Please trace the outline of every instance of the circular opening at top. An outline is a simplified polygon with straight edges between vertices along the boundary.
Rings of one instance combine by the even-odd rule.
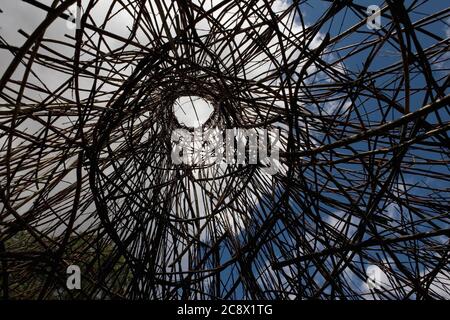
[[[175,116],[179,123],[187,127],[193,128],[197,128],[202,126],[211,116],[214,110],[213,105],[207,100],[201,97],[197,96],[183,96],[176,99],[173,106]]]

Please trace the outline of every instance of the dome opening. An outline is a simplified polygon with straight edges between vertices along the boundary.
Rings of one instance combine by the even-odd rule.
[[[214,110],[213,105],[208,101],[198,96],[183,96],[176,99],[173,105],[174,113],[177,120],[180,124],[192,128],[196,128],[200,127],[206,123],[206,122],[211,116]]]

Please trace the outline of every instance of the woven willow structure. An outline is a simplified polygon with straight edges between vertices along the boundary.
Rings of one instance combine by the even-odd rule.
[[[0,126],[0,296],[9,299],[441,299],[450,298],[449,238],[450,234],[449,43],[450,7],[434,10],[440,1],[374,1],[381,9],[381,27],[368,28],[367,1],[199,0],[40,1],[26,0],[16,2],[40,18],[34,29],[16,28],[1,23]],[[213,166],[173,164],[171,132],[186,126],[176,119],[175,100],[195,95],[209,102],[214,110],[204,126],[217,129],[280,130],[278,173],[267,175],[262,165],[229,163]],[[66,288],[67,266],[78,265],[83,275],[80,291]],[[80,8],[74,28],[69,28],[77,4]],[[3,33],[13,33],[21,44],[13,44]],[[1,1],[0,16],[7,16],[6,1]]]

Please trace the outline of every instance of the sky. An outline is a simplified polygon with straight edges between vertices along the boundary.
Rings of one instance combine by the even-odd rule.
[[[26,40],[24,36],[18,33],[19,28],[29,35],[41,23],[45,16],[44,12],[22,1],[0,0],[0,41],[19,48]],[[231,219],[238,221],[237,231],[233,229],[236,241],[243,241],[242,231],[246,229],[245,218],[257,216],[263,221],[265,217],[265,204],[260,197],[249,192],[246,197],[249,209],[246,217],[242,218],[236,211],[226,209],[215,224],[225,231]],[[380,119],[380,114],[375,112],[373,101],[358,97],[353,101],[346,96],[344,99],[337,99],[322,106],[329,115],[356,117],[355,104],[368,110],[367,122],[377,123]],[[335,228],[346,237],[353,237],[360,219],[336,208],[327,207],[328,210],[318,214],[325,224]],[[324,25],[309,48],[319,47],[326,33],[333,37],[355,24],[359,19],[351,10],[343,10],[333,21]],[[40,78],[30,76],[30,83],[45,87],[52,93],[71,76],[36,64],[32,69]],[[307,26],[319,19],[330,5],[327,1],[309,1],[309,4],[301,4],[300,11]],[[115,17],[105,28],[115,34],[126,38],[130,33],[133,17],[124,11]],[[269,286],[271,278],[276,275],[281,277],[286,286],[290,285],[287,279],[296,272],[295,267],[287,268],[282,272],[277,272],[269,268],[269,257],[265,257],[258,268],[266,268],[267,272],[262,274],[258,280],[261,286]],[[364,50],[336,66],[336,70],[355,76],[363,68],[368,52]],[[247,73],[247,77],[257,81],[263,79],[266,72],[274,67],[270,61],[260,62],[261,54],[243,68]],[[46,31],[46,38],[69,40],[76,33],[65,20],[59,19]],[[433,177],[418,182],[414,175],[405,174],[406,186],[411,194],[424,192],[419,187],[426,183],[449,189],[449,182]],[[217,202],[211,200],[200,184],[193,183],[190,192],[201,197],[203,201],[195,214],[205,216],[212,211]],[[392,53],[394,48],[387,45],[375,59],[370,68],[374,71],[398,62],[398,55]],[[449,7],[446,1],[429,0],[410,18],[418,19]],[[439,35],[443,38],[450,37],[450,20],[443,20],[427,26],[427,30]],[[444,78],[448,73],[448,55],[442,55],[432,66],[436,78]],[[371,292],[366,284],[348,268],[343,271],[343,278],[354,283],[355,287],[359,287],[362,295]],[[395,203],[386,203],[385,214],[395,220],[411,213]],[[299,17],[289,17],[285,19],[293,24],[283,30],[287,35],[300,34],[302,30]],[[0,51],[0,77],[4,72],[14,56],[2,47]],[[92,16],[97,24],[101,26],[108,4],[107,0],[96,7]],[[32,105],[46,98],[44,93],[27,89],[25,102]],[[124,62],[120,77],[116,74],[113,80],[120,82],[132,73],[136,64]],[[63,45],[47,44],[60,54],[71,58],[74,54],[73,49]],[[120,48],[122,43],[111,38],[108,42],[109,49],[104,42],[100,47],[105,54]],[[347,51],[330,48],[323,58],[334,62]],[[317,71],[317,66],[313,66],[307,70],[316,76],[312,81],[331,83],[329,77]],[[102,91],[106,100],[118,89],[117,83],[103,83]],[[348,39],[343,39],[340,43],[341,48],[371,35],[361,32]],[[412,111],[420,108],[425,97],[423,91],[412,96]],[[41,128],[40,124],[24,122],[22,130],[30,134],[37,134]],[[152,46],[156,40],[141,31],[137,36],[144,46]],[[319,147],[329,137],[317,132],[311,140]],[[207,36],[210,27],[205,21],[201,21],[197,28],[201,36]],[[58,119],[60,128],[70,128],[73,120],[70,116]],[[420,41],[425,48],[435,43],[436,39],[420,34]],[[206,119],[211,112],[206,101],[199,109],[200,117]],[[200,233],[204,239],[208,238],[208,229],[201,226],[194,226],[192,233]],[[273,7],[280,12],[291,2],[281,0],[275,2]],[[365,0],[356,2],[364,7],[375,4],[383,6],[383,1]],[[181,122],[195,122],[194,113],[188,111]],[[314,267],[310,271],[320,285],[325,282]],[[80,83],[81,87],[88,89],[93,85],[91,80],[83,78]],[[236,39],[237,46],[242,50],[247,48],[240,34]],[[215,182],[208,186],[211,190],[222,190],[224,184]],[[424,78],[418,77],[411,82],[414,87],[424,85]],[[71,176],[56,191],[69,187],[75,178]],[[393,261],[384,257],[381,263],[395,269]],[[388,275],[378,269],[386,286],[390,286]],[[231,26],[235,22],[233,13],[224,13]],[[444,271],[440,276],[450,288],[449,275]],[[165,33],[163,41],[175,36],[172,29]],[[5,100],[0,97],[0,111],[8,108]],[[20,77],[25,69],[21,66],[14,75],[14,79]],[[234,266],[229,268],[224,277],[238,272]],[[435,285],[435,290],[441,290],[441,294],[449,298],[449,292]],[[230,258],[231,253],[225,249],[222,257],[225,261]],[[442,121],[449,121],[449,113],[442,112]],[[181,269],[185,271],[189,268],[188,261],[183,261]],[[391,79],[379,79],[377,85],[382,86]],[[181,199],[178,209],[187,206],[185,199]],[[284,102],[273,98],[273,103],[281,107]],[[225,48],[221,54],[225,56],[231,52],[231,48]],[[426,274],[429,270],[424,266],[420,266],[420,272]],[[389,119],[395,119],[399,117],[398,113],[392,112]],[[63,97],[73,101],[73,96],[65,92]],[[203,62],[213,63],[212,59],[202,56]],[[354,170],[355,167],[342,165],[341,169]],[[268,51],[277,51],[270,41]],[[324,245],[316,241],[316,249],[320,250]],[[397,191],[401,193],[405,186],[400,183]],[[264,184],[269,178],[265,176],[258,182]],[[292,200],[295,211],[302,211]],[[295,59],[299,53],[293,51],[291,59]],[[104,107],[107,102],[98,102],[98,107]],[[52,0],[40,1],[50,6]],[[104,70],[101,74],[108,78],[108,71]],[[155,19],[155,24],[161,23],[158,15]],[[330,265],[334,263],[329,259],[323,263]],[[0,137],[0,144],[5,143],[5,137]],[[218,170],[215,174],[222,175],[224,170]],[[91,58],[87,54],[81,58],[87,60]],[[81,92],[82,99],[87,98],[87,94]],[[95,209],[91,205],[84,213]],[[25,213],[30,207],[24,206],[22,209]],[[279,225],[281,235],[286,231]],[[310,109],[314,113],[314,106],[305,106]],[[300,72],[303,62],[295,71]],[[404,97],[400,95],[398,99],[402,103]],[[119,69],[122,65],[118,63],[115,68]],[[355,147],[367,148],[366,146],[356,145]],[[151,114],[146,114],[144,117],[151,118]],[[180,101],[182,105],[190,101]],[[280,250],[273,255],[281,255]],[[384,16],[382,24],[387,22]],[[228,60],[228,65],[232,65],[232,61]],[[417,156],[424,155],[418,151]],[[431,156],[439,158],[440,154]],[[405,1],[406,5],[413,1]],[[239,183],[234,185],[237,190]],[[366,262],[363,267],[368,267]]]

